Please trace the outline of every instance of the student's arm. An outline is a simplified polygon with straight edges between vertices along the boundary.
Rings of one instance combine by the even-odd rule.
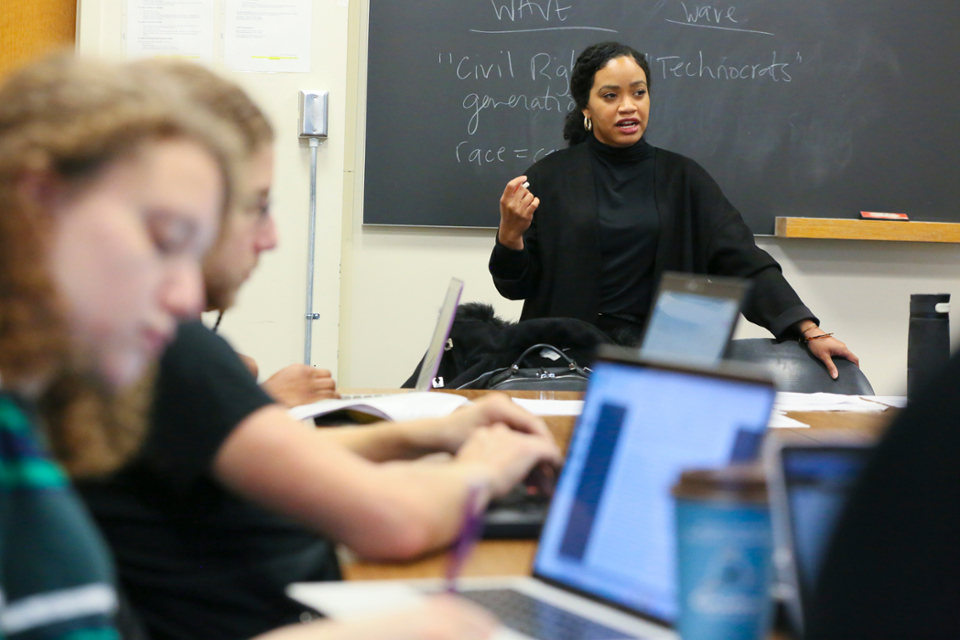
[[[285,626],[257,637],[253,640],[483,640],[492,634],[497,624],[489,613],[467,601],[447,596],[438,596],[430,599],[424,604],[405,611],[368,620],[349,622],[335,622],[324,620],[306,624]]]
[[[450,542],[457,532],[469,486],[473,483],[481,484],[484,499],[504,494],[541,461],[559,465],[560,453],[555,443],[545,437],[524,434],[501,425],[475,430],[451,462],[430,464],[412,462],[373,463],[330,441],[292,419],[282,407],[271,405],[257,410],[240,423],[218,450],[213,464],[214,476],[229,489],[265,507],[295,519],[315,530],[347,545],[361,555],[373,559],[408,559]]]
[[[279,371],[262,383],[261,387],[273,398],[278,402],[288,407],[292,407],[311,403],[326,399],[335,399],[340,397],[330,371],[300,363],[287,366]]]
[[[318,436],[336,443],[369,460],[380,461],[417,458],[429,453],[440,452],[455,453],[476,430],[497,423],[502,423],[518,431],[553,440],[551,433],[542,419],[532,415],[501,393],[492,393],[469,405],[462,407],[447,417],[400,422],[386,422],[371,426],[345,427],[318,430]]]

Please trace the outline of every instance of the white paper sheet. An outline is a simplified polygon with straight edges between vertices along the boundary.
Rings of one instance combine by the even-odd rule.
[[[230,70],[244,72],[293,72],[308,73],[311,67],[312,17],[312,0],[224,0],[224,54],[225,64]]]
[[[897,396],[864,396],[822,393],[809,394],[789,392],[778,392],[775,403],[775,409],[783,411],[827,411],[872,412],[882,412],[892,406],[905,406],[905,399]]]
[[[768,423],[768,428],[809,428],[809,425],[789,417],[782,411],[774,410],[771,415],[770,420]]]
[[[127,0],[125,32],[125,53],[128,58],[159,57],[174,57],[194,59],[209,63],[214,60],[215,40],[215,27],[214,4],[208,0]]]
[[[514,402],[535,415],[540,416],[578,416],[582,413],[583,407],[583,400],[551,400],[531,399],[513,398]]]
[[[295,419],[300,420],[321,416],[347,409],[385,419],[400,421],[445,416],[469,401],[466,397],[444,393],[414,392],[345,400],[325,400],[292,408],[289,412]]]

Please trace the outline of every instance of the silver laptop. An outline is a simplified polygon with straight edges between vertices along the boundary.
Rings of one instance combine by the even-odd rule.
[[[434,387],[434,382],[452,327],[456,314],[464,285],[463,281],[456,278],[451,278],[443,303],[439,311],[438,318],[414,388],[415,391],[428,391]],[[345,400],[379,396],[383,394],[345,394],[341,398]]]
[[[676,638],[670,628],[678,616],[673,503],[669,490],[683,468],[718,465],[755,456],[776,396],[771,380],[726,365],[713,370],[641,361],[633,351],[608,347],[600,351],[539,544],[531,577],[520,577],[460,580],[460,594],[494,610],[503,623],[498,638]],[[438,585],[433,582],[364,581],[360,582],[295,584],[289,588],[290,596],[334,618],[361,617],[411,604]]]
[[[789,430],[778,430],[765,442],[763,455],[770,491],[778,596],[784,601],[790,621],[801,638],[803,634],[805,613],[808,609],[819,572],[819,568],[838,518],[877,440],[876,434],[860,430],[837,430],[817,429],[815,439],[804,433],[794,433]]]
[[[749,281],[742,279],[667,272],[662,277],[655,302],[647,323],[640,349],[643,357],[661,360],[673,360],[710,366],[720,361],[725,353],[736,327],[742,302],[750,287]]]

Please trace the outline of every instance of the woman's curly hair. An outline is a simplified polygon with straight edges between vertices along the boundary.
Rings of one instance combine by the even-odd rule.
[[[583,125],[583,109],[587,107],[596,72],[613,59],[631,55],[646,75],[648,92],[651,85],[651,76],[649,66],[643,54],[629,46],[618,42],[608,41],[592,45],[584,50],[577,58],[570,77],[570,93],[575,105],[565,117],[563,136],[570,146],[582,143],[587,139],[588,134]]]
[[[147,76],[136,71],[133,65],[80,59],[72,55],[59,54],[34,63],[10,75],[0,88],[0,374],[4,386],[16,388],[58,375],[88,377],[82,350],[68,340],[67,318],[47,267],[47,251],[53,227],[53,215],[27,187],[30,175],[50,175],[63,184],[81,189],[114,162],[130,157],[152,141],[189,140],[203,147],[217,163],[223,183],[223,213],[229,211],[240,144],[234,132],[204,110],[194,105],[172,80],[161,75]],[[73,449],[65,443],[88,442],[103,435],[101,425],[89,420],[59,422],[52,420],[45,424],[54,451]],[[120,451],[101,460],[87,460],[87,452],[111,450],[113,446],[91,447],[73,453],[79,469],[104,471],[117,465],[130,451]],[[75,429],[86,430],[82,435],[66,433]]]

